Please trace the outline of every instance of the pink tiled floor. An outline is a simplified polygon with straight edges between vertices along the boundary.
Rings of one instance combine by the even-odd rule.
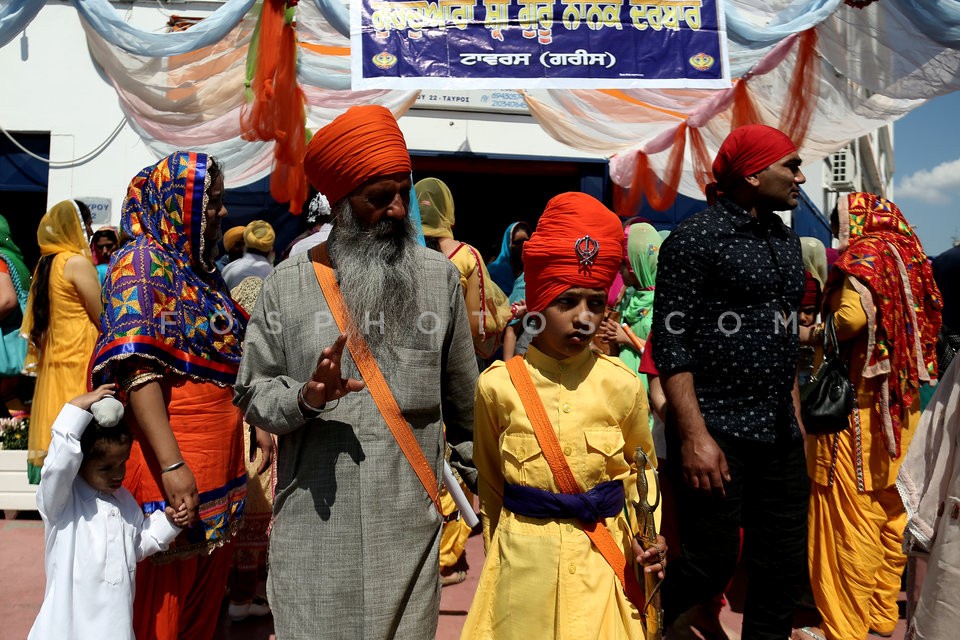
[[[35,512],[21,513],[16,520],[0,520],[0,567],[2,571],[2,582],[0,588],[0,640],[20,640],[26,637],[42,601],[44,585],[43,554],[43,527]],[[482,536],[474,536],[468,541],[467,556],[471,567],[465,583],[442,588],[440,619],[436,639],[441,640],[453,640],[458,639],[477,584],[482,562]],[[269,616],[264,619],[231,624],[227,617],[224,610],[215,640],[270,640],[272,633],[272,621]],[[727,608],[721,615],[721,620],[731,640],[740,640],[740,628],[741,616]],[[892,640],[903,640],[904,624],[901,619]],[[878,640],[876,636],[869,636],[869,640]]]

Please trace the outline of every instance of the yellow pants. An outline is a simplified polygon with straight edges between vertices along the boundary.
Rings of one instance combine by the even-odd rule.
[[[471,531],[462,518],[445,522],[442,530],[439,551],[439,563],[441,569],[453,566],[464,552],[467,541]],[[440,494],[442,512],[445,517],[455,512],[457,508],[453,498],[443,485]],[[460,485],[468,499],[472,503],[472,496],[461,481]]]
[[[906,558],[902,551],[903,532],[906,524],[906,514],[895,486],[865,493],[858,492],[855,471],[851,466],[838,462],[834,485],[830,488],[813,482],[809,515],[809,561],[812,587],[818,609],[823,618],[822,628],[828,640],[863,640],[870,630],[885,634],[893,632],[898,620],[897,602]]]

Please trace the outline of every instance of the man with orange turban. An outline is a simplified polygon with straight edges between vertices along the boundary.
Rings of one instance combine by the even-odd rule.
[[[674,483],[682,554],[665,579],[663,599],[667,625],[722,593],[737,566],[743,529],[744,558],[749,574],[742,637],[746,640],[782,640],[790,635],[792,618],[805,570],[806,518],[809,483],[806,477],[797,388],[798,343],[796,317],[805,285],[799,238],[774,212],[796,208],[804,179],[796,147],[781,131],[762,125],[748,125],[734,130],[722,143],[712,167],[716,182],[707,189],[713,205],[681,223],[661,246],[653,327],[653,357],[665,389],[669,416],[667,458],[680,461]],[[715,618],[692,621],[709,627],[703,635],[721,635]]]
[[[277,636],[281,640],[329,637],[359,640],[397,638],[425,640],[435,638],[439,608],[439,541],[442,522],[437,491],[445,457],[441,415],[452,451],[450,463],[473,491],[477,477],[472,461],[473,395],[477,370],[458,271],[444,256],[418,245],[408,213],[411,165],[404,138],[391,111],[379,106],[352,107],[316,133],[306,150],[304,169],[312,184],[332,205],[334,225],[327,242],[282,262],[266,280],[250,321],[235,395],[249,422],[279,436],[278,470],[268,589]]]
[[[461,638],[468,639],[522,640],[555,638],[643,640],[645,633],[641,615],[646,601],[633,570],[636,562],[659,574],[666,545],[661,538],[646,551],[631,543],[631,523],[624,511],[625,500],[636,501],[638,464],[634,454],[639,447],[653,464],[657,463],[649,427],[647,397],[638,377],[618,359],[597,354],[588,347],[606,308],[607,292],[621,264],[623,231],[619,219],[599,201],[584,193],[564,193],[551,199],[523,253],[528,311],[537,314],[540,329],[527,353],[490,366],[478,379],[473,453],[478,471],[486,560]]]

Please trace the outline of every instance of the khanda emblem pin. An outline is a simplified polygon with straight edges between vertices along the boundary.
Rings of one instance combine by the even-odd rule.
[[[581,267],[588,267],[592,266],[594,260],[598,254],[600,246],[599,242],[588,235],[585,235],[577,240],[575,244],[575,248]]]

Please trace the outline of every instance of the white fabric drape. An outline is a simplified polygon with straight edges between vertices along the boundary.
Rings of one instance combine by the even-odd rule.
[[[731,68],[748,81],[749,92],[764,121],[775,125],[784,110],[795,106],[784,104],[796,57],[797,33],[816,27],[820,70],[819,93],[807,137],[800,148],[806,162],[816,161],[853,140],[904,115],[928,99],[960,88],[960,50],[948,47],[960,18],[960,0],[893,0],[875,3],[862,10],[846,6],[839,0],[726,0],[725,5],[730,37]],[[245,102],[246,58],[256,18],[254,11],[243,15],[212,44],[178,55],[146,56],[112,42],[118,32],[99,29],[81,12],[91,52],[117,90],[119,102],[134,129],[158,155],[180,146],[202,147],[232,158],[230,164],[244,169],[230,174],[230,183],[268,172],[271,144],[240,140],[240,114]],[[649,154],[651,168],[662,173],[676,129],[683,121],[700,132],[712,155],[730,129],[732,90],[647,90],[531,90],[524,93],[532,115],[550,136],[577,149],[611,156],[611,178],[618,184],[629,185],[638,149]],[[350,44],[342,23],[348,7],[342,0],[301,1],[297,8],[298,77],[307,99],[307,127],[316,130],[352,104],[381,103],[400,116],[415,102],[417,91],[350,91]],[[688,153],[679,192],[696,197],[701,193],[693,177]],[[182,33],[192,33],[229,6],[235,12],[250,0],[231,0],[208,18]],[[936,30],[929,25],[935,18],[941,21]],[[925,12],[916,13],[918,3],[926,5]]]

